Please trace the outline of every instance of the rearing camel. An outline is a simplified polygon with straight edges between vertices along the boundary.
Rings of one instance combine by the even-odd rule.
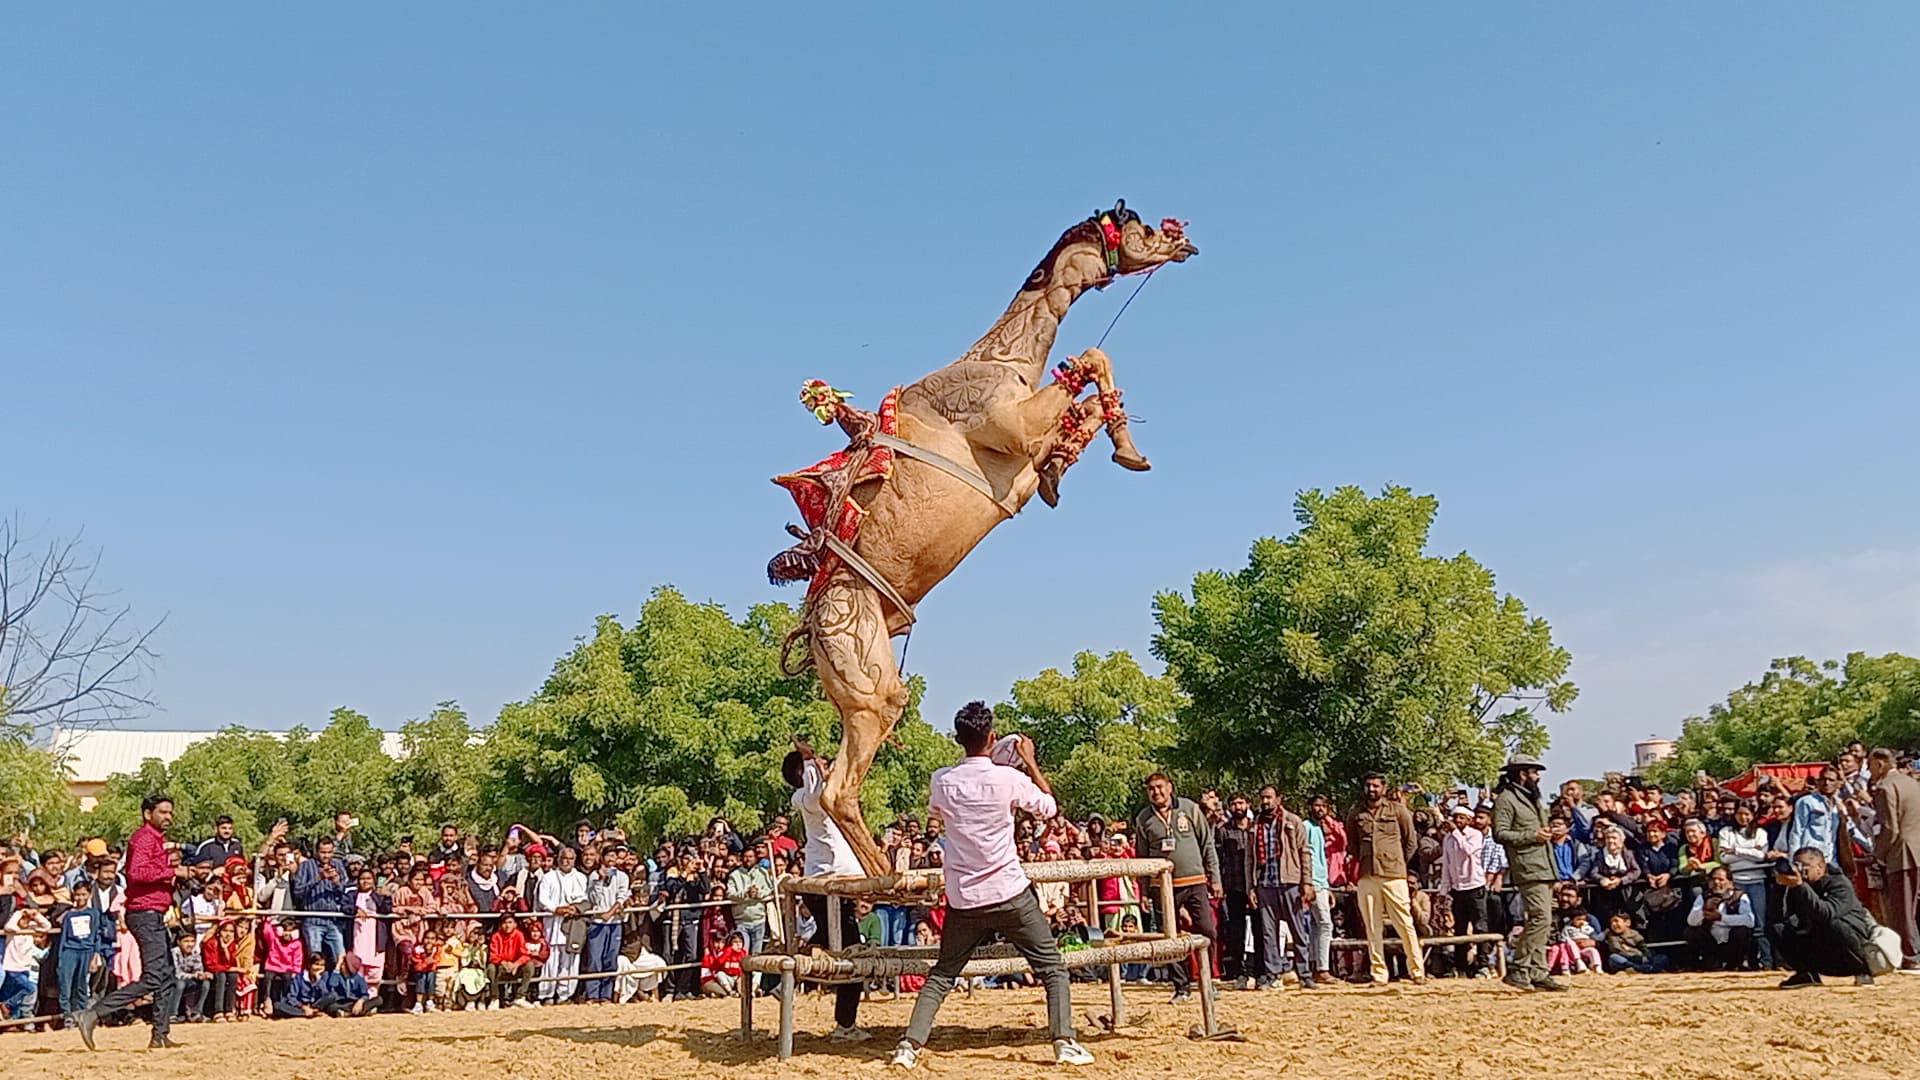
[[[1151,466],[1132,444],[1107,355],[1093,348],[1074,358],[1054,382],[1044,381],[1060,320],[1086,290],[1198,254],[1178,221],[1151,228],[1122,203],[1067,229],[1032,272],[1002,318],[959,359],[901,389],[897,397],[897,450],[890,477],[860,482],[855,468],[824,481],[833,506],[848,494],[866,511],[851,547],[865,567],[829,558],[830,568],[809,592],[800,629],[827,696],[842,718],[842,744],[821,799],[870,875],[886,875],[891,869],[864,822],[858,795],[875,756],[898,722],[907,699],[890,639],[912,625],[912,608],[986,536],[1038,492],[1050,506],[1057,502],[1057,480],[1102,426],[1112,440],[1114,462],[1139,472]],[[877,418],[829,399],[822,418],[838,418],[863,451]],[[798,546],[801,570],[777,557],[769,571],[777,577],[805,576],[824,539],[815,534]]]

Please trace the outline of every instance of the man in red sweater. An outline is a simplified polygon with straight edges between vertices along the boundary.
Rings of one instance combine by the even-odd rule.
[[[171,905],[175,879],[194,876],[191,868],[171,865],[165,834],[173,819],[173,805],[169,797],[156,793],[142,800],[143,825],[132,834],[127,848],[125,922],[140,951],[142,970],[140,980],[120,986],[93,1007],[74,1014],[74,1022],[89,1050],[94,1049],[94,1029],[101,1014],[111,1014],[148,995],[153,995],[151,1050],[178,1047],[169,1037],[170,1021],[181,995],[173,961],[171,936],[165,924],[165,913]]]

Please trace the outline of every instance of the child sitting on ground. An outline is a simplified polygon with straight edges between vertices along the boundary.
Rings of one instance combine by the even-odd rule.
[[[1631,916],[1625,912],[1613,914],[1605,940],[1607,951],[1606,968],[1611,972],[1632,971],[1643,974],[1657,973],[1666,970],[1667,962],[1665,954],[1655,954],[1646,949],[1644,936],[1633,928]]]
[[[1569,966],[1554,970],[1550,959],[1550,973],[1580,973],[1600,969],[1602,962],[1597,946],[1599,930],[1594,921],[1582,905],[1576,903],[1567,909],[1556,931],[1550,955],[1557,949],[1563,963],[1570,962]]]
[[[733,996],[739,987],[742,974],[742,963],[746,957],[746,952],[743,935],[736,931],[728,936],[724,944],[707,952],[703,958],[701,991],[703,995],[709,997],[722,997]]]

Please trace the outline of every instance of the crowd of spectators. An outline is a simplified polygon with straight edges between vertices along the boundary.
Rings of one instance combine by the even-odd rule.
[[[379,1011],[487,1010],[759,993],[742,972],[748,955],[815,935],[804,907],[791,927],[774,900],[777,879],[804,870],[786,814],[749,836],[716,817],[701,835],[637,848],[620,829],[578,822],[564,837],[517,825],[489,838],[448,825],[422,850],[407,836],[387,851],[365,850],[344,811],[320,837],[296,842],[282,821],[250,852],[222,817],[212,835],[167,845],[178,874],[166,914],[179,990],[174,1018],[185,1022],[352,1017]],[[1251,795],[1181,797],[1156,773],[1135,819],[1024,819],[1016,826],[1022,858],[1036,861],[1157,856],[1175,861],[1175,910],[1162,911],[1146,881],[1103,879],[1094,911],[1084,890],[1041,883],[1037,892],[1064,950],[1084,949],[1110,935],[1153,931],[1168,917],[1215,939],[1214,974],[1239,989],[1313,988],[1406,977],[1488,977],[1517,939],[1525,919],[1488,790],[1430,792],[1375,777],[1344,816],[1329,795],[1309,797],[1296,813],[1273,787]],[[1553,882],[1552,973],[1654,973],[1681,968],[1814,971],[1868,977],[1863,961],[1827,955],[1873,926],[1832,934],[1845,915],[1836,880],[1901,937],[1899,964],[1916,969],[1915,884],[1920,872],[1920,788],[1887,753],[1870,757],[1856,744],[1798,792],[1765,777],[1747,798],[1708,782],[1675,794],[1633,778],[1591,793],[1567,780],[1546,806]],[[69,849],[38,849],[23,840],[0,847],[0,919],[6,933],[0,1012],[22,1022],[59,1024],[140,976],[140,952],[127,935],[125,848],[91,836]],[[859,904],[859,937],[876,945],[937,943],[944,907]],[[896,871],[941,867],[941,823],[903,814],[877,837]],[[1192,961],[1156,969],[1128,964],[1125,978],[1190,993]],[[878,996],[918,989],[910,976],[869,989]],[[1821,886],[1806,851],[1832,869]],[[1384,935],[1401,938],[1398,951],[1378,948]]]

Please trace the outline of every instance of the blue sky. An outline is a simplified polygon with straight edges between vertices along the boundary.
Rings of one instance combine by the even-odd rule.
[[[483,719],[531,690],[597,612],[631,613],[663,581],[735,609],[778,595],[761,576],[791,505],[765,478],[832,449],[793,396],[809,376],[856,390],[861,402],[948,361],[983,331],[1061,229],[1120,195],[1147,216],[1185,217],[1204,255],[1157,277],[1107,342],[1155,471],[1128,475],[1093,456],[1070,475],[1059,511],[1036,507],[993,536],[925,606],[910,658],[939,714],[1088,648],[1148,651],[1151,593],[1242,562],[1255,536],[1288,532],[1297,489],[1398,482],[1441,498],[1434,549],[1478,556],[1573,649],[1580,703],[1552,723],[1554,771],[1599,772],[1785,654],[1920,648],[1920,500],[1915,499],[1920,173],[1920,15],[1909,5],[1618,6],[1576,14],[1517,4],[1316,12],[1286,6],[968,5],[962,14],[883,5],[855,8],[413,5],[398,9],[56,7],[13,12],[0,54],[0,352],[8,460],[0,502],[41,534],[84,528],[105,550],[104,575],[142,615],[166,614],[156,726],[314,723],[346,704],[390,727],[452,697]],[[1091,345],[1125,296],[1119,288],[1081,303],[1061,333],[1065,352]]]

